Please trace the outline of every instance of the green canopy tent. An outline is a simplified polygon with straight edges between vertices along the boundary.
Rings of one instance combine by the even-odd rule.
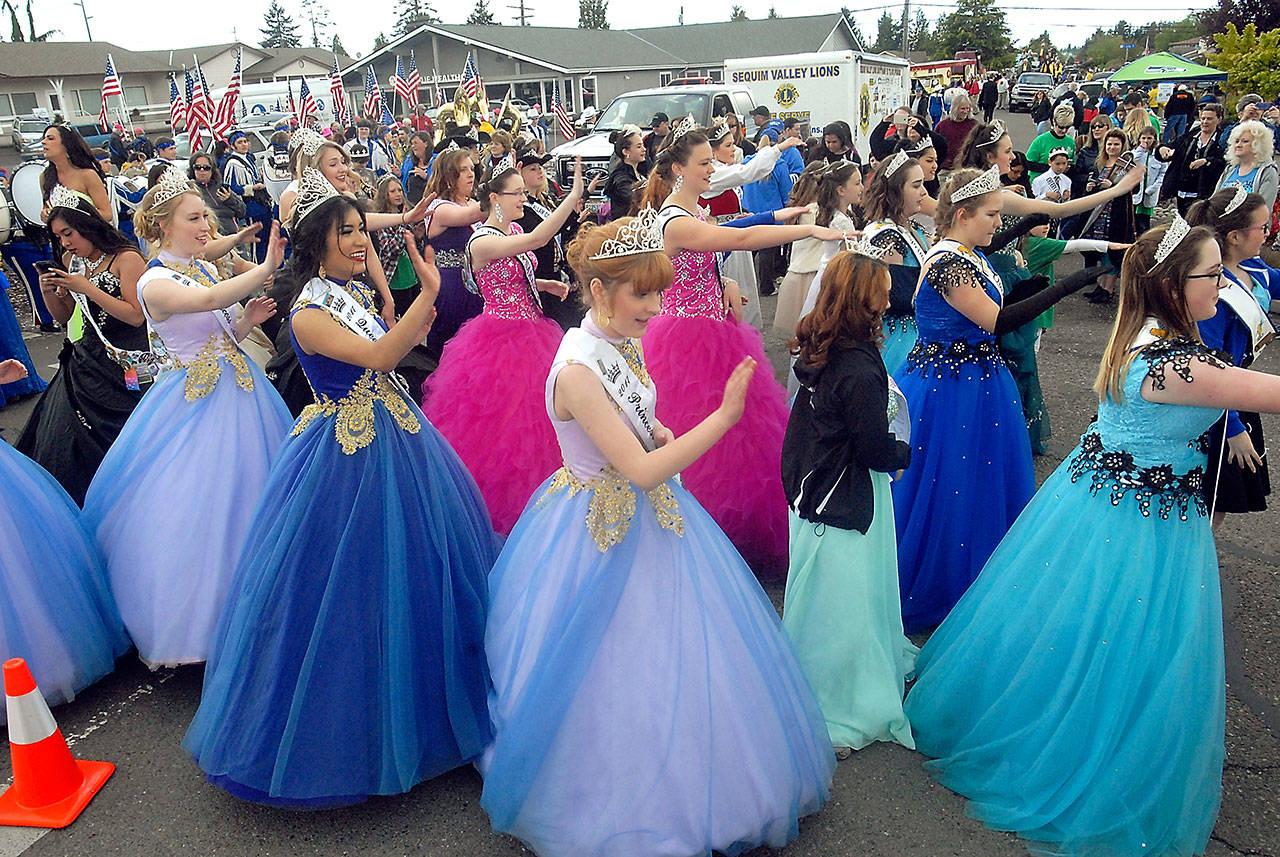
[[[1167,52],[1158,52],[1130,62],[1108,78],[1110,83],[1130,83],[1164,81],[1226,81],[1228,76],[1226,72],[1211,68],[1191,61]]]

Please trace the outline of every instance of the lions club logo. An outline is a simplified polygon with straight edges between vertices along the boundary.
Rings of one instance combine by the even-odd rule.
[[[869,85],[863,82],[859,99],[860,125],[864,134],[869,126],[871,110],[871,102]]]
[[[775,99],[780,106],[788,108],[792,106],[797,102],[799,95],[797,88],[793,84],[785,83],[778,88],[775,94]]]

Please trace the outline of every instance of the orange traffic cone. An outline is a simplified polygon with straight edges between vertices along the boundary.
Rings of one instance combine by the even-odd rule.
[[[31,675],[24,658],[11,658],[3,664],[6,704],[14,783],[0,797],[0,825],[61,828],[73,822],[115,770],[113,763],[76,760],[72,755]]]

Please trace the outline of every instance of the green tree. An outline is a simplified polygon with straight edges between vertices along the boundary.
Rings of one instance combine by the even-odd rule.
[[[476,0],[475,6],[466,20],[465,24],[474,25],[496,25],[498,22],[493,15],[488,4],[487,0]]]
[[[608,0],[579,0],[579,28],[586,29],[609,29],[609,24],[607,20]]]
[[[375,36],[372,50],[376,52],[387,45],[390,41],[384,33],[380,32]]]
[[[986,67],[997,68],[1013,64],[1013,47],[1004,10],[983,0],[959,0],[956,11],[940,18],[934,31],[934,52],[942,56],[954,56],[955,52],[963,50],[975,50],[979,52]]]
[[[302,19],[310,29],[312,47],[320,47],[327,39],[327,35],[331,22],[327,8],[321,0],[301,0]]]
[[[397,21],[394,35],[406,35],[423,25],[436,23],[440,20],[435,9],[428,0],[397,0],[396,10],[394,14]]]
[[[1228,24],[1233,23],[1240,27],[1246,27],[1251,24],[1255,26],[1258,32],[1265,32],[1280,28],[1280,5],[1273,0],[1218,0],[1218,6],[1198,14],[1202,34],[1210,36],[1227,31]]]
[[[736,4],[731,7],[731,16],[730,21],[744,21],[749,19],[743,6]]]
[[[335,34],[332,41],[331,49],[334,54],[340,56],[350,56],[342,44],[339,36]]]
[[[776,10],[776,7],[770,5],[769,11],[767,17],[769,19],[775,19],[779,17]]]
[[[279,0],[271,0],[270,4],[264,17],[264,26],[260,31],[263,39],[259,43],[262,48],[294,48],[302,46],[298,27],[280,4]]]
[[[929,18],[922,9],[917,9],[908,33],[909,47],[912,50],[928,52],[932,50],[932,36]]]
[[[877,21],[877,35],[872,50],[879,52],[900,50],[902,42],[902,29],[900,20],[885,11]]]
[[[1228,73],[1228,105],[1233,105],[1238,96],[1250,92],[1273,93],[1280,89],[1280,28],[1260,33],[1254,24],[1248,24],[1243,31],[1237,30],[1234,24],[1228,23],[1225,32],[1214,35],[1217,51],[1207,59],[1212,66]]]

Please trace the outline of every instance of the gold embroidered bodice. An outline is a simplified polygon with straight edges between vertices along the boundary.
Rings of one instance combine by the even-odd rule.
[[[221,377],[224,362],[230,365],[235,372],[237,385],[243,390],[251,393],[254,388],[253,379],[244,355],[223,331],[219,330],[210,335],[208,340],[191,361],[185,363],[178,361],[180,366],[186,368],[185,387],[185,399],[193,402],[208,395],[213,391]]]
[[[379,401],[402,430],[415,435],[421,428],[420,422],[407,402],[385,373],[366,368],[347,393],[335,399],[321,393],[316,394],[316,402],[303,409],[290,435],[298,436],[317,418],[336,415],[334,434],[344,454],[350,455],[370,445],[375,437],[374,403]]]
[[[563,466],[556,472],[540,503],[554,493],[567,489],[569,498],[584,490],[593,492],[585,524],[601,553],[624,540],[636,512],[637,504],[637,488],[609,465],[596,477],[589,480],[580,479]],[[684,533],[684,525],[675,496],[668,485],[663,484],[645,493],[661,526],[681,537]]]

